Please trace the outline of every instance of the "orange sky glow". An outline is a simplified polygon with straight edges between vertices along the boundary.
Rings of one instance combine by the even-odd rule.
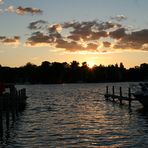
[[[148,1],[140,1],[124,2],[120,0],[118,2],[112,1],[94,0],[91,2],[87,0],[79,2],[69,2],[65,0],[59,3],[57,1],[49,0],[45,0],[43,5],[42,1],[31,2],[25,1],[17,3],[16,1],[0,0],[0,19],[2,20],[0,28],[0,65],[15,67],[24,65],[29,62],[39,65],[44,61],[55,62],[66,62],[70,63],[71,61],[75,60],[81,63],[86,61],[91,68],[94,65],[105,65],[114,64],[122,62],[127,68],[136,66],[142,63],[148,63],[148,32],[147,23],[148,23],[146,15],[147,9],[146,5]],[[77,10],[72,7],[76,5]],[[102,7],[106,7],[106,9],[102,9]],[[136,14],[137,10],[140,14]]]

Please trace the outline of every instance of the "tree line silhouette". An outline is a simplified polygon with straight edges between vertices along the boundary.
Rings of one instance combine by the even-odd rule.
[[[144,63],[139,66],[136,66],[133,68],[126,69],[123,64],[123,63],[112,65],[111,65],[106,66],[102,65],[97,66],[96,64],[93,68],[89,68],[87,62],[83,62],[81,66],[79,62],[75,61],[73,61],[69,64],[66,62],[61,63],[57,62],[52,62],[44,61],[38,66],[31,63],[27,63],[26,65],[19,67],[12,68],[10,67],[4,67],[0,65],[0,82],[9,83],[18,83],[22,84],[26,83],[35,84],[49,84],[70,83],[86,83],[84,82],[90,83],[109,82],[140,81],[144,81],[148,80],[148,64]]]

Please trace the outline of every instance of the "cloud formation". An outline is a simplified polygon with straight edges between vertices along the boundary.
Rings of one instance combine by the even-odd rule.
[[[62,32],[60,31],[62,31],[62,27],[61,24],[52,24],[54,25],[49,25],[48,29],[50,33]]]
[[[104,47],[110,47],[111,45],[111,43],[107,41],[106,41],[104,42],[103,43]]]
[[[31,22],[28,27],[30,29],[38,30],[36,29],[42,29],[46,26],[43,26],[47,24],[47,22],[43,20],[37,20],[39,21]]]
[[[20,37],[19,36],[9,37],[4,36],[0,36],[0,43],[10,45],[16,45],[20,44]]]
[[[24,7],[20,6],[16,9],[16,13],[20,15],[23,15],[28,13],[33,14],[42,14],[43,11],[40,9],[29,7]]]
[[[39,21],[33,22],[30,23],[28,28],[32,30],[37,29],[41,29],[39,32],[34,32],[31,36],[31,37],[27,39],[26,44],[26,45],[31,46],[39,46],[47,44],[45,45],[51,46],[55,48],[61,48],[71,52],[78,51],[98,51],[98,49],[100,45],[99,40],[102,38],[106,38],[109,36],[108,31],[109,30],[115,28],[119,28],[122,26],[121,25],[117,23],[105,22],[99,22],[95,20],[93,21],[77,22],[79,21],[65,22],[60,24],[60,23],[49,25],[48,26],[46,32],[47,33],[42,33],[42,26],[43,26],[45,22],[40,20]],[[107,47],[107,43],[104,43],[104,47]],[[63,33],[66,32],[68,33]]]
[[[131,49],[135,49],[140,50],[138,49],[143,50],[147,50],[148,52],[148,50],[147,46],[144,46],[148,44],[148,29],[143,29],[143,30],[132,32],[129,34],[123,34],[125,35],[121,36],[121,39],[115,44],[114,48],[129,49],[129,48]]]
[[[127,17],[123,15],[118,15],[114,17],[109,17],[113,20],[115,20],[120,22],[120,21],[128,19],[127,18]]]
[[[95,21],[90,21],[80,22],[76,21],[60,23],[47,25],[48,23],[42,20],[41,20],[34,22],[30,23],[28,28],[32,30],[39,30],[36,32],[32,33],[32,35],[27,39],[26,44],[26,45],[31,46],[49,46],[54,48],[58,48],[73,52],[78,51],[86,51],[97,52],[109,51],[110,48],[112,52],[114,48],[115,49],[128,49],[133,50],[131,49],[140,50],[147,50],[148,48],[148,29],[141,30],[133,32],[122,26],[122,24],[113,22],[101,22],[94,20]],[[47,26],[43,33],[43,27]],[[105,49],[107,48],[108,50]]]
[[[19,15],[32,14],[32,15],[37,14],[42,14],[43,11],[39,9],[30,7],[25,7],[19,6],[18,8],[14,8],[14,7],[15,6],[12,5],[8,6],[6,9],[5,7],[5,12],[14,13],[18,14]]]
[[[114,31],[109,32],[110,37],[115,38],[113,39],[118,39],[122,38],[126,35],[125,30],[125,28],[121,28],[117,29]]]
[[[10,5],[12,6],[8,6],[5,10],[6,12],[10,12],[11,13],[15,11],[14,8],[14,6]]]
[[[45,47],[45,45],[49,46],[49,44],[53,42],[52,38],[50,38],[50,36],[44,34],[38,31],[38,32],[33,33],[31,37],[27,39],[29,40],[26,41],[26,45],[33,46],[39,46],[44,45]]]

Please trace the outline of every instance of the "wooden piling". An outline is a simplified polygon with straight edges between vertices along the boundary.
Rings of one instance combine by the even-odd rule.
[[[131,88],[128,88],[128,93],[129,103],[129,107],[131,107]]]
[[[119,102],[120,100],[120,105],[122,105],[122,87],[119,88],[120,93]]]
[[[10,103],[10,99],[9,98],[5,98],[6,100],[6,104],[7,102],[6,107],[6,128],[9,129],[9,125],[10,121],[9,117],[10,117],[9,111]]]
[[[0,140],[3,136],[3,106],[2,105],[3,101],[4,100],[0,99]]]
[[[115,101],[115,97],[114,99],[115,93],[115,88],[116,87],[112,86],[112,89],[113,101]]]
[[[106,98],[108,101],[108,97],[109,91],[108,90],[108,86],[106,86]]]

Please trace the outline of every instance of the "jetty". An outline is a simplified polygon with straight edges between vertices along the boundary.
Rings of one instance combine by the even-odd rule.
[[[131,106],[132,101],[139,101],[134,97],[132,95],[131,88],[128,88],[126,97],[124,94],[123,96],[122,87],[119,87],[118,94],[116,91],[118,90],[115,90],[115,86],[112,86],[111,90],[110,91],[108,86],[106,86],[106,93],[104,95],[105,99],[108,100],[112,101],[113,102],[119,102],[120,105],[123,105],[124,100],[126,103],[127,101],[130,108]]]
[[[19,113],[23,111],[25,109],[27,96],[26,95],[26,90],[25,88],[18,90],[16,89],[14,85],[10,84],[9,85],[5,85],[5,86],[7,90],[7,91],[0,94],[0,139],[3,135],[4,131],[8,130],[10,126],[10,122],[15,121],[15,120]]]

